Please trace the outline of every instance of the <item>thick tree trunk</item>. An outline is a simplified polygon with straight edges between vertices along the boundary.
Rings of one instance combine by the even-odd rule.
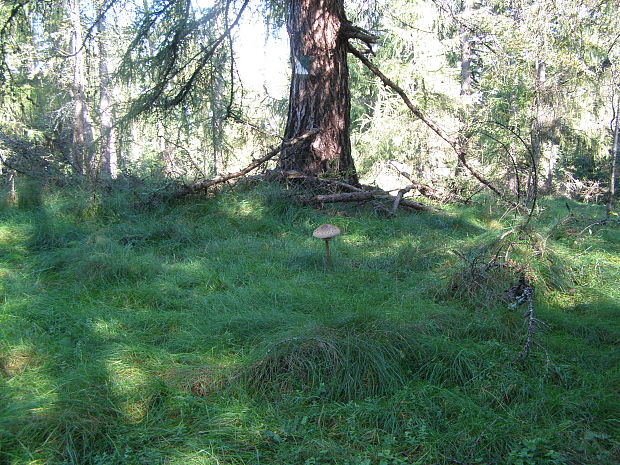
[[[80,7],[79,0],[68,0],[67,8],[71,26],[71,55],[73,59],[73,78],[72,93],[74,122],[73,133],[72,161],[78,171],[82,174],[91,174],[93,170],[91,152],[94,139],[86,102],[85,89],[86,80],[82,26],[80,18]]]
[[[99,54],[100,94],[99,104],[100,120],[100,136],[101,140],[100,157],[100,170],[102,178],[112,179],[116,179],[117,175],[117,157],[115,139],[116,135],[113,124],[113,118],[111,94],[111,82],[108,67],[108,56],[106,44],[106,27],[105,20],[103,17],[98,24],[99,36],[98,35]]]
[[[291,0],[289,6],[289,16],[287,27],[290,39],[292,67],[292,74],[289,103],[288,118],[284,136],[286,140],[295,138],[313,129],[318,129],[319,133],[312,139],[284,150],[280,158],[280,168],[287,170],[295,170],[314,175],[335,175],[353,184],[359,183],[351,154],[350,131],[350,100],[347,58],[348,47],[345,32],[348,26],[344,11],[343,0]]]

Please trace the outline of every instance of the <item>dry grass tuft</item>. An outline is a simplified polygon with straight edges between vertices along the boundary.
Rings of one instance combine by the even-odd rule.
[[[389,327],[384,324],[378,324],[363,328],[336,329],[321,327],[310,328],[303,336],[288,337],[269,344],[255,361],[241,371],[240,375],[247,383],[252,391],[271,396],[299,391],[316,396],[340,400],[360,399],[392,392],[404,383],[406,375],[405,365],[413,348],[411,335],[401,328]]]
[[[5,354],[0,354],[0,372],[8,378],[12,378],[22,373],[30,366],[36,363],[35,355],[33,349],[19,348],[11,351]]]
[[[223,368],[217,367],[208,367],[200,370],[199,372],[189,379],[189,388],[194,395],[202,397],[207,397],[216,394],[225,388],[228,383],[228,377],[226,372]]]

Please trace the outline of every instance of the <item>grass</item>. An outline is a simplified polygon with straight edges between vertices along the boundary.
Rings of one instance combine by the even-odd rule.
[[[419,464],[617,464],[620,456],[620,287],[620,231],[609,225],[590,226],[603,208],[570,202],[571,217],[563,199],[547,199],[533,226],[545,250],[533,255],[521,243],[514,256],[528,261],[536,278],[536,315],[550,326],[536,335],[540,345],[525,362],[515,363],[525,339],[523,309],[513,310],[500,301],[484,306],[477,296],[445,291],[456,278],[463,280],[462,261],[452,250],[467,256],[486,250],[513,225],[498,208],[460,207],[433,214],[405,215],[389,220],[350,211],[316,211],[289,203],[276,186],[263,186],[144,209],[126,192],[94,197],[80,192],[35,190],[30,185],[17,205],[2,206],[0,219],[0,464],[333,464],[366,465]],[[323,243],[310,237],[313,228],[324,222],[336,223],[343,232],[333,243],[332,269],[325,269]],[[490,281],[504,287],[510,278]]]

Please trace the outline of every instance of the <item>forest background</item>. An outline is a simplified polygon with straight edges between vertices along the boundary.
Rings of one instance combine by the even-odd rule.
[[[179,2],[132,3],[130,2],[20,2],[3,4],[2,54],[3,88],[2,130],[4,179],[10,183],[14,172],[45,170],[48,176],[82,173],[91,178],[115,178],[120,174],[142,177],[156,174],[189,182],[241,166],[255,154],[278,141],[286,122],[290,70],[282,46],[285,3],[250,5],[241,31],[231,23],[244,5]],[[372,59],[416,104],[454,138],[466,138],[472,163],[515,192],[517,180],[536,167],[542,189],[601,199],[609,191],[618,99],[618,29],[615,2],[575,1],[362,2],[346,4],[350,21],[378,35]],[[387,161],[394,161],[422,182],[465,182],[452,149],[401,104],[400,97],[371,75],[358,60],[350,59],[351,137],[356,168],[367,181],[382,180],[389,172]],[[268,67],[253,58],[262,41],[274,57]],[[263,17],[267,36],[251,23]],[[240,73],[237,55],[245,60]],[[382,187],[395,188],[394,178]]]

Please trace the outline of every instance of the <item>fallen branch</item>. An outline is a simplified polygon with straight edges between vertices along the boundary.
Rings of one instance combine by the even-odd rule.
[[[370,192],[351,192],[347,193],[329,194],[324,194],[312,196],[303,196],[302,199],[307,202],[322,203],[350,202],[361,201],[365,201],[374,199],[376,197]]]
[[[319,184],[326,184],[353,192],[366,192],[366,190],[352,185],[339,180],[326,178],[322,178],[315,176],[309,175],[293,170],[280,170],[275,172],[276,177],[280,179],[298,179],[309,182]]]
[[[413,189],[413,186],[409,186],[407,187],[399,190],[394,200],[392,207],[392,214],[396,214],[396,212],[399,206],[403,199],[404,194],[408,192],[412,189]]]
[[[301,200],[308,203],[322,203],[351,202],[359,201],[382,200],[392,200],[396,201],[396,197],[387,194],[379,194],[368,191],[362,191],[360,192],[355,192],[332,194],[326,194],[310,196],[305,196],[301,197]],[[429,212],[434,210],[432,208],[414,201],[402,199],[402,195],[397,205],[416,210]]]
[[[349,44],[349,52],[359,59],[370,71],[382,81],[384,85],[392,89],[400,97],[411,112],[442,139],[452,147],[462,165],[481,183],[488,188],[504,201],[514,207],[519,208],[521,207],[512,200],[504,193],[496,187],[480,173],[468,164],[466,157],[466,153],[459,141],[452,138],[434,122],[430,119],[417,107],[413,104],[403,89],[386,76],[361,52]]]
[[[380,189],[369,186],[365,189],[334,179],[324,178],[305,174],[298,171],[290,170],[280,171],[276,170],[267,174],[265,179],[297,179],[303,181],[331,186],[337,189],[349,191],[349,192],[340,192],[329,194],[308,195],[300,197],[300,201],[308,203],[327,203],[348,202],[378,200],[385,200],[396,201],[396,197]],[[432,208],[411,200],[405,199],[401,197],[396,208],[400,205],[407,208],[420,211],[433,211]],[[396,212],[383,207],[384,213],[389,214]]]
[[[527,302],[528,308],[523,316],[526,320],[526,324],[527,328],[525,342],[519,355],[515,361],[518,362],[525,360],[530,354],[534,345],[544,351],[546,356],[546,360],[547,368],[551,363],[550,356],[545,348],[536,340],[535,335],[539,329],[549,326],[535,316],[534,309],[534,288],[523,273],[519,278],[519,283],[509,291],[514,299],[510,306],[512,309],[516,309],[523,304]]]
[[[419,203],[408,199],[401,199],[399,205],[412,209],[422,211],[426,211],[430,212],[434,211],[434,209],[425,205]],[[394,197],[392,196],[379,196],[376,198],[385,198],[390,199]]]
[[[318,130],[312,130],[299,137],[284,142],[278,147],[273,149],[264,156],[258,159],[254,160],[251,164],[240,170],[235,172],[222,175],[187,186],[177,191],[170,196],[173,198],[177,198],[198,192],[205,191],[214,186],[243,176],[262,165],[280,153],[284,149],[297,144],[302,141],[318,133]]]

